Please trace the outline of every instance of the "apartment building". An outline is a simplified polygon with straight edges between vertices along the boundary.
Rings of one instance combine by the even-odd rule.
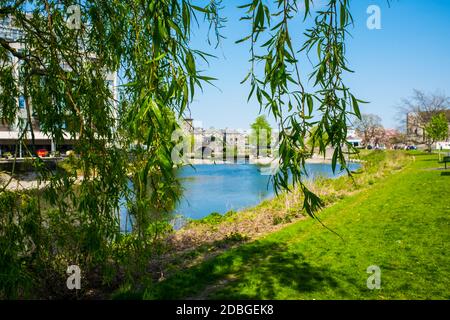
[[[21,133],[19,127],[20,119],[27,119],[27,114],[24,97],[19,95],[16,100],[18,110],[17,119],[12,123],[7,123],[0,120],[0,158],[6,153],[17,154],[18,158],[25,155],[22,144],[18,144],[18,140]],[[33,131],[34,142],[32,148],[34,150],[43,149],[48,151],[50,155],[58,151],[63,153],[71,149],[74,142],[73,138],[67,137],[62,144],[57,145],[52,138],[41,131],[39,119],[33,113],[31,101],[30,111],[31,115],[31,124]],[[19,28],[15,27],[11,18],[6,17],[0,20],[0,37],[8,42],[10,46],[19,52],[24,49],[24,44],[21,40],[23,36],[23,31]],[[118,93],[117,89],[118,83],[117,72],[110,72],[106,74],[106,78],[114,99],[113,103],[115,109],[118,99]],[[14,77],[19,77],[20,62],[18,58],[10,54],[10,60],[13,66]],[[32,142],[32,136],[30,131],[23,138],[30,146]],[[65,69],[66,67],[62,61],[62,65]]]

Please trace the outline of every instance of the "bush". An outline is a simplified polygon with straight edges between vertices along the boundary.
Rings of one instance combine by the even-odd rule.
[[[12,153],[10,152],[4,152],[3,155],[4,158],[8,158],[7,159],[12,157]]]

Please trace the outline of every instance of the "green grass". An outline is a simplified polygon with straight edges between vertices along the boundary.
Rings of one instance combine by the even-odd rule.
[[[330,228],[343,237],[344,241],[312,219],[300,221],[256,241],[239,246],[191,268],[174,274],[164,281],[145,289],[138,297],[149,299],[205,298],[246,299],[450,299],[450,255],[449,251],[450,229],[450,171],[433,170],[438,167],[437,156],[415,153],[415,160],[402,170],[374,181],[369,188],[341,200],[321,213],[320,218]],[[366,283],[369,274],[365,270],[372,265],[381,267],[381,290],[368,290]],[[118,292],[116,298],[127,297],[126,293]]]

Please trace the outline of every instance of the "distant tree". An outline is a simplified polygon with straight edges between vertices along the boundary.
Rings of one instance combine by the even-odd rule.
[[[432,144],[440,140],[446,140],[448,137],[448,122],[446,117],[444,113],[440,113],[432,117],[431,119],[425,127],[426,138],[426,142],[428,147],[428,151],[431,152],[431,148]]]
[[[408,115],[413,115],[415,120],[415,124],[425,133],[425,127],[430,121],[432,117],[450,108],[450,98],[443,93],[437,92],[428,94],[420,90],[414,89],[412,97],[403,99],[399,107],[398,108],[399,112],[398,114],[401,125],[407,129]]]
[[[272,129],[269,123],[264,115],[262,115],[257,117],[255,121],[251,126],[252,130],[250,142],[256,145],[257,149],[257,158],[259,158],[260,153],[260,149],[263,148],[267,151],[269,150],[271,143],[271,137]]]
[[[371,140],[374,146],[379,146],[387,143],[387,139],[386,130],[381,126],[374,128],[373,135],[372,140]]]
[[[397,130],[393,129],[387,129],[389,130],[385,130],[385,142],[388,146],[389,147],[395,146],[396,145],[405,143],[406,139],[406,138],[405,134],[402,133]]]
[[[372,143],[376,144],[380,142],[384,134],[384,129],[381,123],[381,119],[379,116],[372,114],[362,114],[361,119],[357,119],[354,124],[356,130],[359,135],[362,136],[363,141],[361,142],[365,145]]]

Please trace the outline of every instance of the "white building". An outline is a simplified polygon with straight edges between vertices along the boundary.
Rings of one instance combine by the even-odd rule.
[[[347,132],[347,142],[348,142],[354,146],[352,147],[361,147],[362,145],[362,138],[360,138],[357,134],[356,130],[352,129],[348,129]]]
[[[16,145],[20,146],[17,154],[20,158],[24,154],[21,144],[17,144],[20,134],[18,125],[20,118],[27,119],[27,112],[25,108],[25,100],[23,96],[17,96],[18,117],[14,123],[5,123],[0,120],[0,158],[5,152],[15,153]],[[35,149],[44,149],[50,152],[61,151],[65,151],[72,148],[74,140],[69,137],[65,140],[63,145],[57,146],[52,138],[41,131],[39,121],[36,117],[31,116],[31,121],[33,132]],[[14,27],[9,17],[4,17],[0,22],[0,37],[8,41],[10,46],[20,52],[24,47],[24,43],[19,42],[23,32],[20,28]],[[117,91],[118,81],[116,72],[111,72],[106,75],[106,79],[113,95],[114,101],[114,109],[118,100],[118,93]],[[16,56],[10,55],[15,77],[19,77],[19,73],[20,61]],[[24,138],[31,143],[31,133],[27,132]],[[70,70],[68,66],[63,63],[63,68]],[[32,103],[30,103],[31,111],[32,114]]]
[[[436,143],[436,150],[450,150],[450,141],[441,141]]]

